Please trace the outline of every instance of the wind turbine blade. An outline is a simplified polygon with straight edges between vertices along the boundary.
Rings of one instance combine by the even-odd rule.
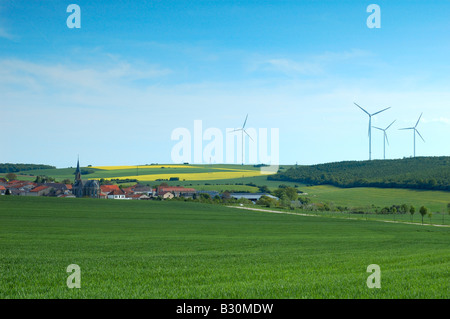
[[[243,130],[241,129],[236,129],[232,131],[229,131],[229,133]]]
[[[373,116],[382,112],[391,108],[392,107],[387,107],[389,108],[386,108],[382,110],[375,113],[371,114]]]
[[[422,112],[415,126],[415,128],[416,128],[423,114]]]
[[[369,115],[369,118],[371,116],[367,111],[357,104],[355,102],[354,104],[358,107],[368,115]]]
[[[424,141],[425,143],[425,141],[417,129],[415,129],[415,130],[422,139]]]
[[[390,126],[391,128],[392,124],[397,120],[395,120],[384,130],[387,130]]]
[[[413,127],[409,127],[411,128],[401,128],[398,130],[405,130],[416,129]]]
[[[252,141],[254,141],[250,135],[244,130],[242,131],[246,133],[244,134],[248,134],[247,135]]]
[[[247,121],[248,115],[247,113],[247,115],[244,122],[242,129],[244,129],[245,126]]]
[[[378,127],[372,126],[374,128],[378,129],[382,131],[383,131],[385,130]]]
[[[388,137],[387,136],[386,132],[384,132],[384,134],[387,144],[389,145]]]

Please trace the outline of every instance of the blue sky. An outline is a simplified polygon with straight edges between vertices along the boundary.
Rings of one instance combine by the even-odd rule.
[[[386,149],[386,158],[400,158],[413,155],[412,132],[397,129],[414,125],[423,111],[418,128],[427,143],[416,140],[417,156],[450,156],[450,19],[450,1],[194,1],[27,1],[0,1],[0,128],[3,134],[0,144],[0,162],[42,163],[65,167],[74,165],[79,153],[82,165],[128,165],[152,163],[171,163],[171,150],[177,142],[170,139],[172,131],[180,126],[193,132],[194,120],[202,120],[204,128],[238,128],[249,113],[247,128],[279,128],[279,162],[287,164],[310,164],[346,160],[364,160],[368,158],[367,116],[352,103],[358,103],[372,113],[386,107],[392,108],[373,119],[373,125],[384,127],[397,120],[388,132],[390,145]],[[66,24],[68,4],[77,3],[81,9],[81,29],[69,29]],[[368,4],[379,4],[381,11],[381,29],[369,29],[366,24]],[[375,129],[372,133],[372,158],[383,158],[383,134]]]

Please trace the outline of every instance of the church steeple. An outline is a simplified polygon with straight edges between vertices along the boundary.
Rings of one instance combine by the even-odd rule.
[[[75,181],[77,181],[81,180],[81,172],[79,164],[79,158],[78,156],[77,167],[77,168],[75,172]]]

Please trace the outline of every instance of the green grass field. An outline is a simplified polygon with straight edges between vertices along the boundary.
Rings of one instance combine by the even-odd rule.
[[[128,201],[18,197],[0,196],[0,298],[450,298],[450,266],[449,228],[327,218],[308,217],[258,212],[249,212],[217,205],[184,202]],[[66,266],[77,263],[81,269],[81,289],[68,289]],[[368,274],[365,269],[371,264],[378,264],[381,269],[381,289],[369,289],[366,285]]]
[[[340,188],[327,185],[320,186],[302,187],[300,189],[307,193],[315,201],[331,202],[337,205],[360,207],[367,207],[373,204],[380,207],[405,204],[416,206],[416,214],[418,214],[418,210],[423,204],[433,212],[446,212],[447,204],[450,203],[450,192],[438,191],[402,189],[372,188]]]

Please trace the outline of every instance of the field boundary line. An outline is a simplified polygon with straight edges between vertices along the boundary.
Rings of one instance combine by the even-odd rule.
[[[311,215],[312,214],[300,213],[286,212],[273,210],[269,210],[257,208],[244,207],[234,206],[227,206],[225,207],[234,208],[255,211],[267,212],[272,213],[283,214],[294,215],[310,217],[332,218],[339,219],[362,220],[364,221],[364,219],[354,218],[350,218],[352,217],[345,218],[329,216]],[[446,227],[450,227],[450,225],[430,224],[424,224],[408,222],[397,221],[379,220],[372,220],[372,219],[369,221],[373,221],[389,223],[396,223],[412,225],[425,226]]]

